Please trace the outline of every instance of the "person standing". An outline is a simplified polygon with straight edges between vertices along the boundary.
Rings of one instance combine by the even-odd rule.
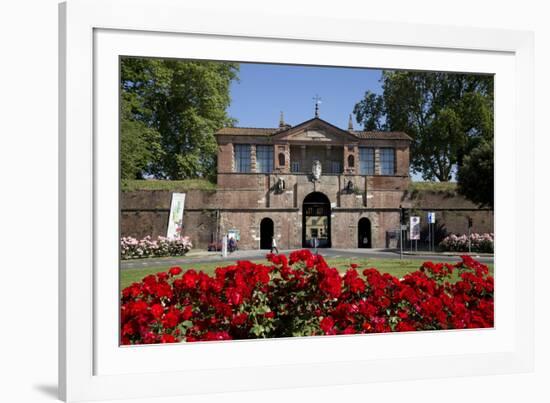
[[[279,250],[278,250],[275,237],[273,235],[272,239],[271,252],[272,254],[274,250],[275,250],[277,254],[279,254]]]

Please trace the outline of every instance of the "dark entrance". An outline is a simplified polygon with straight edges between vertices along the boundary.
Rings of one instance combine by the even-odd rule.
[[[358,248],[372,248],[371,237],[371,223],[369,219],[364,217],[359,220],[358,225]]]
[[[260,227],[260,249],[271,249],[272,245],[272,241],[274,233],[274,224],[271,218],[265,218],[261,220]]]
[[[302,216],[303,216],[302,228],[303,238],[303,247],[314,247],[314,240],[317,239],[317,246],[323,248],[327,248],[331,247],[331,209],[330,202],[327,196],[320,192],[312,192],[305,197],[303,204]]]

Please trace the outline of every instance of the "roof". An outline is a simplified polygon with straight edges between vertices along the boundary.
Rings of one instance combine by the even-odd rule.
[[[264,128],[242,127],[226,127],[228,128],[223,128],[215,134],[220,135],[254,136],[270,136],[276,133],[284,131],[284,129],[278,128]],[[412,141],[412,138],[404,132],[390,131],[347,131],[351,134],[361,139],[386,140],[388,139],[393,140],[405,140]]]
[[[218,135],[237,135],[258,136],[268,136],[282,130],[282,128],[265,128],[243,127],[227,127],[223,128],[216,133]]]
[[[293,127],[289,126],[274,128],[239,127],[228,127],[220,129],[215,135],[250,136],[256,136],[269,137],[298,127],[299,126],[306,126],[316,120],[326,124],[341,132],[349,134],[360,139],[383,140],[403,140],[412,141],[412,138],[404,132],[394,131],[365,131],[343,130],[329,123],[318,118],[314,118]]]
[[[413,140],[410,136],[403,132],[395,131],[351,131],[351,133],[360,138],[365,139],[373,139],[380,140],[384,139],[407,140],[411,141]]]

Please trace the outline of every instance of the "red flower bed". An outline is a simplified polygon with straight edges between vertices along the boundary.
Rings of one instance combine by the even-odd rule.
[[[192,270],[183,271],[178,267],[172,267],[169,271],[147,276],[139,283],[135,283],[123,290],[121,300],[121,344],[162,343],[318,335],[354,334],[362,333],[493,327],[493,279],[489,274],[487,267],[468,256],[462,256],[462,262],[453,265],[424,262],[418,271],[408,274],[402,280],[369,267],[361,272],[353,264],[343,276],[334,268],[329,267],[321,255],[313,255],[308,249],[292,252],[289,256],[268,254],[268,265],[239,261],[234,265],[217,268],[214,276]],[[452,281],[451,275],[458,269],[458,281]]]

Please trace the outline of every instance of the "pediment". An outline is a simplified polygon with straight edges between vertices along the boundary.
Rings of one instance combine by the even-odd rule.
[[[278,133],[274,135],[274,139],[281,141],[297,142],[301,143],[306,142],[327,144],[332,143],[343,144],[341,143],[357,142],[358,139],[354,135],[318,118],[313,119]]]

